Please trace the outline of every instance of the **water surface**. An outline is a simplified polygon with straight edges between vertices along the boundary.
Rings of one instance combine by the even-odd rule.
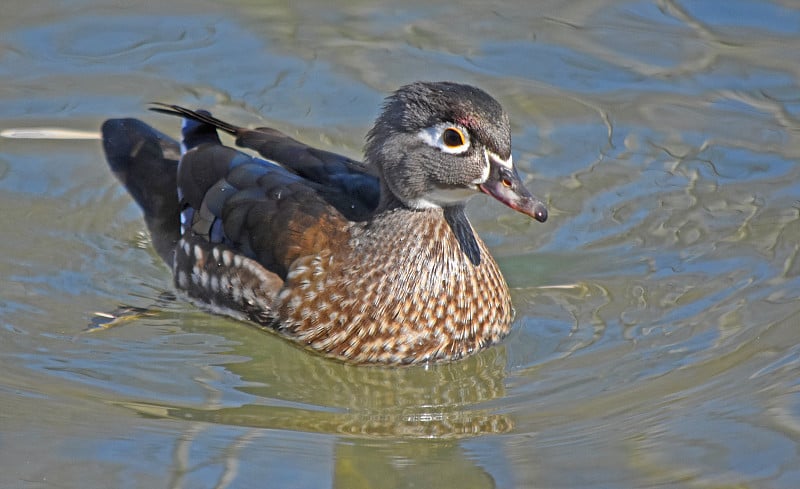
[[[0,19],[0,129],[48,126],[95,132],[105,117],[137,116],[174,135],[177,122],[145,110],[155,100],[206,108],[242,124],[270,124],[317,146],[357,157],[383,96],[401,84],[419,79],[448,79],[480,85],[506,105],[512,119],[515,159],[531,190],[549,200],[551,218],[543,225],[478,196],[468,205],[472,222],[490,246],[510,283],[518,315],[511,335],[503,344],[458,363],[392,370],[346,366],[312,355],[274,336],[171,299],[171,277],[148,244],[140,212],[107,169],[97,140],[0,140],[0,487],[164,487],[177,488],[293,487],[792,488],[800,487],[800,165],[800,6],[790,1],[677,2],[606,1],[540,2],[321,2],[206,1],[130,2],[117,6],[95,0],[46,4],[9,0]],[[121,305],[151,308],[152,313],[105,331],[87,332],[95,311],[112,311]]]

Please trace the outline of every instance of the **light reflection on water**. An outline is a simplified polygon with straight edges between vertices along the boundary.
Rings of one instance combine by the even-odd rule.
[[[552,218],[542,226],[477,198],[469,210],[474,223],[493,250],[513,290],[518,315],[514,331],[502,345],[455,364],[393,370],[357,368],[318,358],[264,332],[198,311],[183,301],[165,299],[171,280],[144,238],[140,214],[107,170],[97,142],[0,140],[0,275],[0,485],[12,487],[253,487],[272,480],[279,487],[798,487],[800,426],[798,331],[800,308],[799,142],[800,12],[791,3],[735,1],[713,7],[701,2],[561,2],[441,5],[308,2],[289,6],[258,2],[202,3],[177,0],[153,9],[133,4],[122,10],[89,2],[45,13],[28,2],[12,2],[0,23],[0,128],[42,126],[95,130],[105,117],[137,115],[174,134],[174,122],[144,112],[147,101],[160,100],[207,107],[242,124],[274,124],[305,141],[358,157],[363,137],[385,92],[414,79],[454,79],[479,84],[505,103],[514,124],[515,159],[533,191],[548,198]],[[111,311],[120,304],[154,308],[155,314],[103,332],[85,332],[93,311]]]

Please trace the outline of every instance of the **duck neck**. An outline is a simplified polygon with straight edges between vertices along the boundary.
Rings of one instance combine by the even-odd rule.
[[[391,190],[385,182],[385,178],[381,174],[380,183],[380,196],[378,205],[375,211],[375,215],[380,214],[400,208],[408,208]]]
[[[452,233],[448,239],[455,239],[462,253],[472,265],[477,266],[481,264],[482,258],[482,248],[479,244],[477,237],[465,213],[464,204],[460,204],[443,207],[434,207],[419,209],[410,208],[401,201],[385,187],[383,187],[380,204],[374,213],[377,218],[372,222],[395,223],[404,223],[405,225],[398,227],[393,224],[382,232],[397,233],[406,233],[411,237],[424,235],[431,228],[442,226],[447,226]],[[403,215],[400,219],[396,219],[399,215]]]

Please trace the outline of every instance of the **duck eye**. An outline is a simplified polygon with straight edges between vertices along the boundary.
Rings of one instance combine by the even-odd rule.
[[[453,148],[461,146],[465,144],[465,139],[463,133],[459,129],[452,127],[448,127],[442,134],[442,140],[446,146]]]

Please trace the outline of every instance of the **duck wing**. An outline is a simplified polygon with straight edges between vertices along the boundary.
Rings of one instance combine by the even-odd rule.
[[[316,181],[298,173],[289,166],[262,159],[222,144],[215,130],[230,126],[205,112],[196,112],[176,106],[175,110],[168,113],[184,116],[183,133],[183,153],[177,170],[177,191],[181,207],[182,236],[202,237],[206,242],[223,244],[235,252],[252,259],[271,272],[284,279],[291,264],[299,257],[320,252],[347,240],[352,219],[367,215],[371,204],[348,192],[348,186],[332,184],[334,174],[318,171]],[[355,173],[340,163],[341,175],[352,173],[355,178],[367,178],[367,174]],[[337,167],[329,159],[329,167]]]
[[[368,218],[377,206],[380,195],[380,186],[376,169],[364,163],[339,154],[319,149],[305,144],[273,128],[265,127],[250,129],[237,126],[221,120],[204,111],[195,111],[176,105],[158,104],[150,110],[172,115],[176,115],[208,126],[205,131],[212,127],[232,135],[236,138],[237,146],[258,152],[261,156],[279,165],[304,179],[319,184],[332,205],[351,218],[357,220]],[[192,137],[187,138],[185,133],[184,143],[191,148]]]

